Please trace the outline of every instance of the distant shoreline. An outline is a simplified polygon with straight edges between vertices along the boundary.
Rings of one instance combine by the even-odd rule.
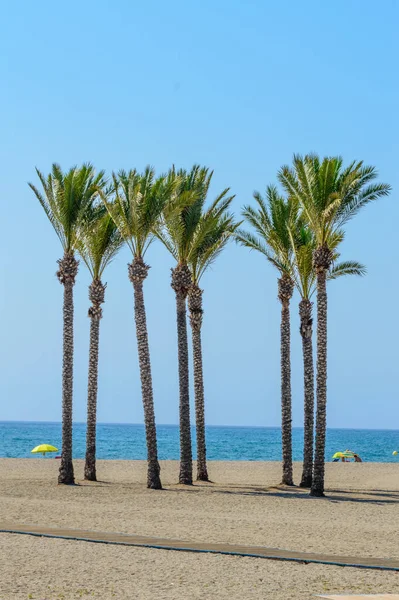
[[[277,425],[223,425],[207,424],[205,428],[214,429],[221,428],[252,429],[281,430],[281,426]],[[351,427],[343,427],[327,427],[327,431],[359,431],[382,432],[395,432],[399,433],[399,428],[373,428]],[[16,424],[57,425],[61,426],[61,421],[50,421],[22,420],[0,420],[0,424]],[[144,427],[144,423],[133,423],[127,422],[123,423],[117,422],[106,422],[98,421],[96,425],[105,426],[125,426]],[[178,428],[179,424],[161,423],[157,423],[157,427]],[[85,425],[86,421],[73,421],[74,425]],[[303,426],[293,426],[292,430],[303,430]],[[195,423],[191,423],[191,427],[195,430]]]
[[[235,463],[242,465],[245,463],[252,464],[279,465],[283,461],[279,460],[256,460],[240,459],[223,459],[221,460],[208,460],[207,462],[210,466],[226,464],[231,465]],[[363,468],[368,465],[373,466],[381,465],[388,466],[395,465],[395,462],[371,461],[364,461],[361,463],[350,462],[345,463],[339,462],[334,463],[333,461],[327,460],[326,465],[332,464],[334,469],[336,465],[343,465],[342,468],[349,465],[356,465],[356,468]],[[49,461],[56,461],[54,456],[39,457],[34,455],[24,458],[0,457],[0,462],[12,461],[16,462],[35,461],[39,462],[44,460]],[[142,465],[147,461],[142,459],[120,458],[108,458],[104,459],[97,459],[97,463],[101,464],[120,463],[132,463]],[[178,465],[180,461],[177,459],[159,459],[160,464],[167,464]],[[84,463],[84,458],[73,458],[73,463]],[[302,466],[302,461],[293,461],[293,465],[299,468]],[[193,464],[196,465],[196,460],[193,458]]]

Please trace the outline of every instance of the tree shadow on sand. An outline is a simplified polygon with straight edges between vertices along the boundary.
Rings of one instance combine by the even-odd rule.
[[[220,489],[215,486],[210,486],[206,488],[194,486],[187,488],[169,488],[169,491],[176,492],[199,492],[206,491],[207,493],[240,496],[257,496],[307,500],[311,501],[318,500],[326,501],[336,503],[346,502],[355,503],[363,503],[379,505],[392,504],[399,504],[399,492],[384,490],[351,490],[347,491],[334,489],[327,490],[324,498],[314,498],[309,495],[309,490],[296,487],[276,486],[265,488],[254,486],[247,486],[243,487],[222,485],[224,489]]]

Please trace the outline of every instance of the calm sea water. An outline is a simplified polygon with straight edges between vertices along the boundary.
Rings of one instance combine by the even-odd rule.
[[[245,427],[222,427],[212,426],[207,428],[207,450],[209,460],[249,460],[256,461],[281,459],[281,430],[277,428]],[[392,452],[399,449],[399,431],[391,430],[368,430],[330,429],[327,434],[326,459],[330,460],[335,451],[350,449],[358,453],[365,462],[399,462],[399,456],[393,456]],[[61,449],[61,423],[9,422],[0,422],[0,457],[23,458],[35,456],[29,453],[33,447],[42,443],[49,443]],[[129,424],[98,424],[97,453],[99,459],[146,459],[146,452],[144,426]],[[179,433],[177,425],[161,425],[157,427],[160,459],[179,459]],[[74,458],[84,458],[86,428],[84,424],[75,423],[74,428]],[[303,428],[293,428],[293,460],[302,460],[303,436]],[[195,450],[195,428],[192,429],[193,446]]]

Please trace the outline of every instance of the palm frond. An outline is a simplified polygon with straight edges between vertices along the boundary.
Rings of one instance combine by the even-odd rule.
[[[237,242],[251,250],[254,250],[264,255],[270,263],[278,269],[281,273],[285,273],[290,270],[287,264],[285,263],[271,251],[263,240],[249,232],[241,229],[235,233],[234,237]]]
[[[328,274],[328,280],[333,280],[343,276],[352,275],[362,276],[366,275],[367,271],[366,267],[360,263],[353,261],[347,261],[335,264],[331,268]]]
[[[381,183],[367,186],[367,187],[359,192],[355,197],[351,197],[343,202],[342,202],[337,214],[337,224],[341,227],[351,219],[366,205],[382,197],[389,195],[391,188],[388,184]]]
[[[208,222],[206,235],[200,236],[193,244],[189,257],[188,263],[191,269],[194,284],[198,284],[203,275],[216,260],[231,239],[240,224],[235,222],[234,215],[226,211],[229,204],[227,204],[224,213],[220,213],[217,206],[212,208],[214,212],[209,212],[205,214],[203,220]]]

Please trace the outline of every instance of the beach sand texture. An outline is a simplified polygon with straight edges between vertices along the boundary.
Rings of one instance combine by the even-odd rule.
[[[347,596],[338,595],[330,596],[332,595],[324,596],[320,597],[325,598],[331,600],[399,600],[399,594],[381,594],[376,595],[359,595],[353,596],[355,595]]]
[[[240,462],[210,462],[210,476],[214,484],[198,484],[188,489],[177,485],[178,463],[173,461],[161,462],[164,492],[145,489],[146,464],[140,461],[98,461],[98,483],[82,483],[83,461],[75,461],[75,474],[80,485],[69,487],[56,486],[58,461],[51,459],[1,459],[0,464],[0,522],[117,532],[207,542],[237,543],[311,552],[392,558],[399,557],[399,470],[397,464],[327,464],[328,499],[312,499],[303,490],[279,488],[280,463]],[[107,598],[262,598],[307,600],[318,594],[399,592],[399,573],[276,562],[270,560],[191,554],[180,552],[119,547],[6,534],[0,534],[0,598],[66,598],[92,597]],[[295,464],[295,480],[300,478],[300,464]]]

